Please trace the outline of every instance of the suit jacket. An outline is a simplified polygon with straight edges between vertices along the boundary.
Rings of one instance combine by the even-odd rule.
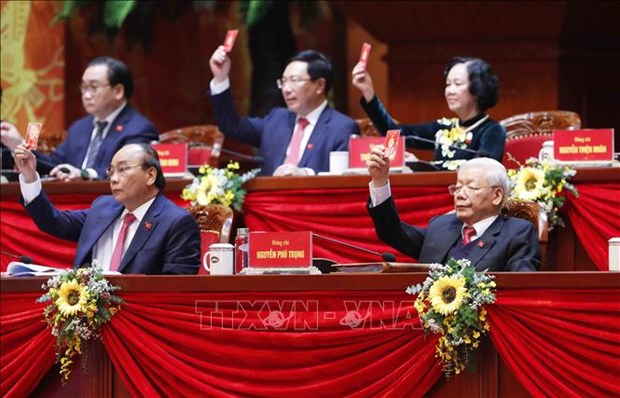
[[[367,103],[362,96],[360,104],[380,133],[385,136],[387,130],[394,129],[400,129],[403,136],[416,136],[435,141],[435,134],[446,127],[436,121],[430,123],[405,125],[397,124],[389,114],[377,96]],[[486,156],[501,162],[504,152],[506,136],[505,129],[498,123],[492,119],[488,119],[472,130],[472,139],[466,148],[482,153]],[[457,159],[473,159],[476,155],[472,153],[460,150],[456,150],[453,158],[448,158],[443,155],[441,146],[407,139],[407,146],[425,149],[434,149],[434,160],[441,161]],[[471,126],[485,115],[481,114],[468,122]],[[440,165],[446,169],[445,164]]]
[[[200,264],[200,235],[198,225],[192,216],[159,193],[145,215],[122,259],[119,271],[125,274],[197,274]],[[120,216],[124,208],[110,195],[99,196],[88,210],[61,211],[54,207],[42,190],[40,195],[25,207],[27,211],[41,230],[62,239],[78,242],[73,266],[78,267],[92,260],[92,251],[101,236]]]
[[[127,104],[111,125],[97,155],[94,168],[97,172],[100,179],[106,179],[106,169],[110,165],[113,155],[123,146],[130,143],[149,143],[158,139],[159,133],[153,124],[136,110]],[[93,129],[94,116],[89,115],[73,123],[69,128],[65,139],[51,154],[44,154],[36,152],[38,163],[38,171],[42,174],[47,174],[54,166],[64,163],[68,163],[80,169],[87,153]]]
[[[258,148],[261,156],[264,160],[261,170],[261,175],[272,175],[276,168],[284,162],[288,146],[293,134],[296,115],[285,108],[274,108],[266,117],[242,117],[237,114],[231,96],[230,89],[216,95],[210,95],[220,130],[226,135],[240,141]],[[348,145],[351,134],[359,134],[359,129],[356,123],[349,117],[327,106],[321,114],[300,160],[298,167],[312,168],[316,172],[329,171],[329,155],[331,151],[348,151]]]
[[[415,227],[402,222],[396,210],[392,197],[374,208],[369,200],[367,208],[374,222],[377,235],[381,240],[397,250],[416,259],[422,263],[447,263],[449,250],[461,240],[461,228],[463,224],[454,214],[441,215],[430,220],[427,228]],[[540,267],[540,244],[533,224],[525,220],[499,216],[476,242],[473,246],[468,258],[477,271],[482,271],[486,269],[490,271],[537,271]]]

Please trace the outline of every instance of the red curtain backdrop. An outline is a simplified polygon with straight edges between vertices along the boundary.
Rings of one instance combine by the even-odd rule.
[[[425,339],[412,304],[413,298],[402,291],[342,292],[278,292],[250,293],[240,301],[238,293],[121,293],[127,304],[103,329],[104,346],[124,382],[134,396],[167,396],[184,395],[235,396],[251,390],[254,396],[316,396],[317,392],[328,391],[334,396],[422,396],[441,376],[441,369],[434,355],[435,336]],[[498,291],[496,304],[487,307],[491,326],[490,336],[502,359],[532,396],[620,396],[620,346],[620,290],[506,289]],[[1,329],[1,394],[6,397],[24,396],[31,392],[54,361],[53,338],[41,319],[43,306],[34,302],[38,294],[2,294]]]
[[[244,219],[251,231],[285,231],[308,230],[382,253],[394,250],[379,242],[365,207],[368,196],[368,189],[344,189],[338,190],[290,190],[279,192],[253,192],[248,194],[245,201]],[[613,237],[620,237],[620,184],[615,183],[597,184],[576,184],[580,194],[576,199],[569,194],[565,209],[581,243],[600,270],[608,270],[608,240]],[[412,225],[425,226],[431,217],[444,213],[452,209],[452,199],[444,187],[393,187],[393,194],[402,219]],[[377,261],[375,256],[314,238],[314,257],[325,257],[344,262],[356,262]],[[408,257],[397,254],[398,261],[412,261]]]
[[[600,270],[608,270],[608,240],[613,237],[620,237],[620,184],[584,184],[577,185],[579,192],[579,198],[568,197],[566,209],[571,222],[578,238],[593,261]]]
[[[307,230],[381,253],[395,251],[379,241],[365,207],[368,196],[367,189],[354,188],[331,190],[291,190],[268,192],[252,192],[247,195],[244,205],[244,219],[251,231],[300,231]],[[568,196],[564,214],[568,216],[581,243],[600,270],[608,270],[608,239],[620,236],[620,218],[617,213],[620,208],[620,184],[609,183],[603,184],[586,183],[576,185],[581,195],[577,198]],[[6,197],[0,203],[0,250],[11,253],[30,256],[37,263],[63,268],[72,265],[75,247],[74,243],[60,240],[40,232],[15,198]],[[393,187],[394,195],[402,219],[414,225],[425,226],[431,217],[452,210],[452,199],[444,187]],[[323,240],[315,237],[313,256],[332,259],[339,262],[360,262],[377,261],[376,256]],[[52,200],[60,209],[76,209],[89,207],[95,195],[51,195]],[[2,255],[0,269],[4,271],[12,258]],[[180,206],[185,203],[174,193],[168,197]],[[398,261],[412,261],[408,257],[398,254]]]

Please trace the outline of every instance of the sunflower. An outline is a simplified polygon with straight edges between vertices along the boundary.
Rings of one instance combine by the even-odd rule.
[[[72,316],[77,314],[81,310],[82,306],[88,299],[88,289],[87,289],[79,284],[75,278],[70,281],[62,283],[58,292],[59,297],[55,302],[59,312],[64,316]]]
[[[463,277],[453,277],[443,276],[433,283],[429,291],[429,297],[433,309],[444,316],[455,312],[459,308],[463,301],[464,295],[466,291],[465,286],[465,281]]]
[[[517,175],[514,189],[519,199],[527,201],[533,201],[542,195],[545,181],[545,172],[539,169],[531,167],[524,167]]]

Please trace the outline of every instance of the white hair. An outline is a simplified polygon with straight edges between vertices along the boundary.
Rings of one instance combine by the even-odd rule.
[[[496,186],[501,188],[503,192],[503,200],[501,204],[503,205],[510,193],[511,189],[511,184],[505,167],[495,159],[482,157],[480,158],[474,158],[469,160],[459,167],[459,171],[469,168],[480,168],[485,170],[488,182],[490,186]]]

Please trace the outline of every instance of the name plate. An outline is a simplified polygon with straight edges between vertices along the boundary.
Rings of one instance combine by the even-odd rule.
[[[308,231],[302,232],[251,232],[249,236],[249,268],[298,267],[310,267],[312,264],[312,234]]]
[[[151,146],[157,151],[164,176],[169,177],[183,177],[187,169],[187,152],[188,154],[187,144],[155,144]]]
[[[593,129],[571,130],[553,130],[554,150],[554,159],[558,161],[613,161],[614,135],[614,128],[608,129]]]
[[[378,136],[376,137],[352,137],[349,142],[349,169],[366,169],[366,162],[369,158],[372,147],[376,145],[383,145],[386,137]],[[390,168],[402,168],[404,165],[405,139],[401,139],[397,145],[395,157],[391,162]]]

